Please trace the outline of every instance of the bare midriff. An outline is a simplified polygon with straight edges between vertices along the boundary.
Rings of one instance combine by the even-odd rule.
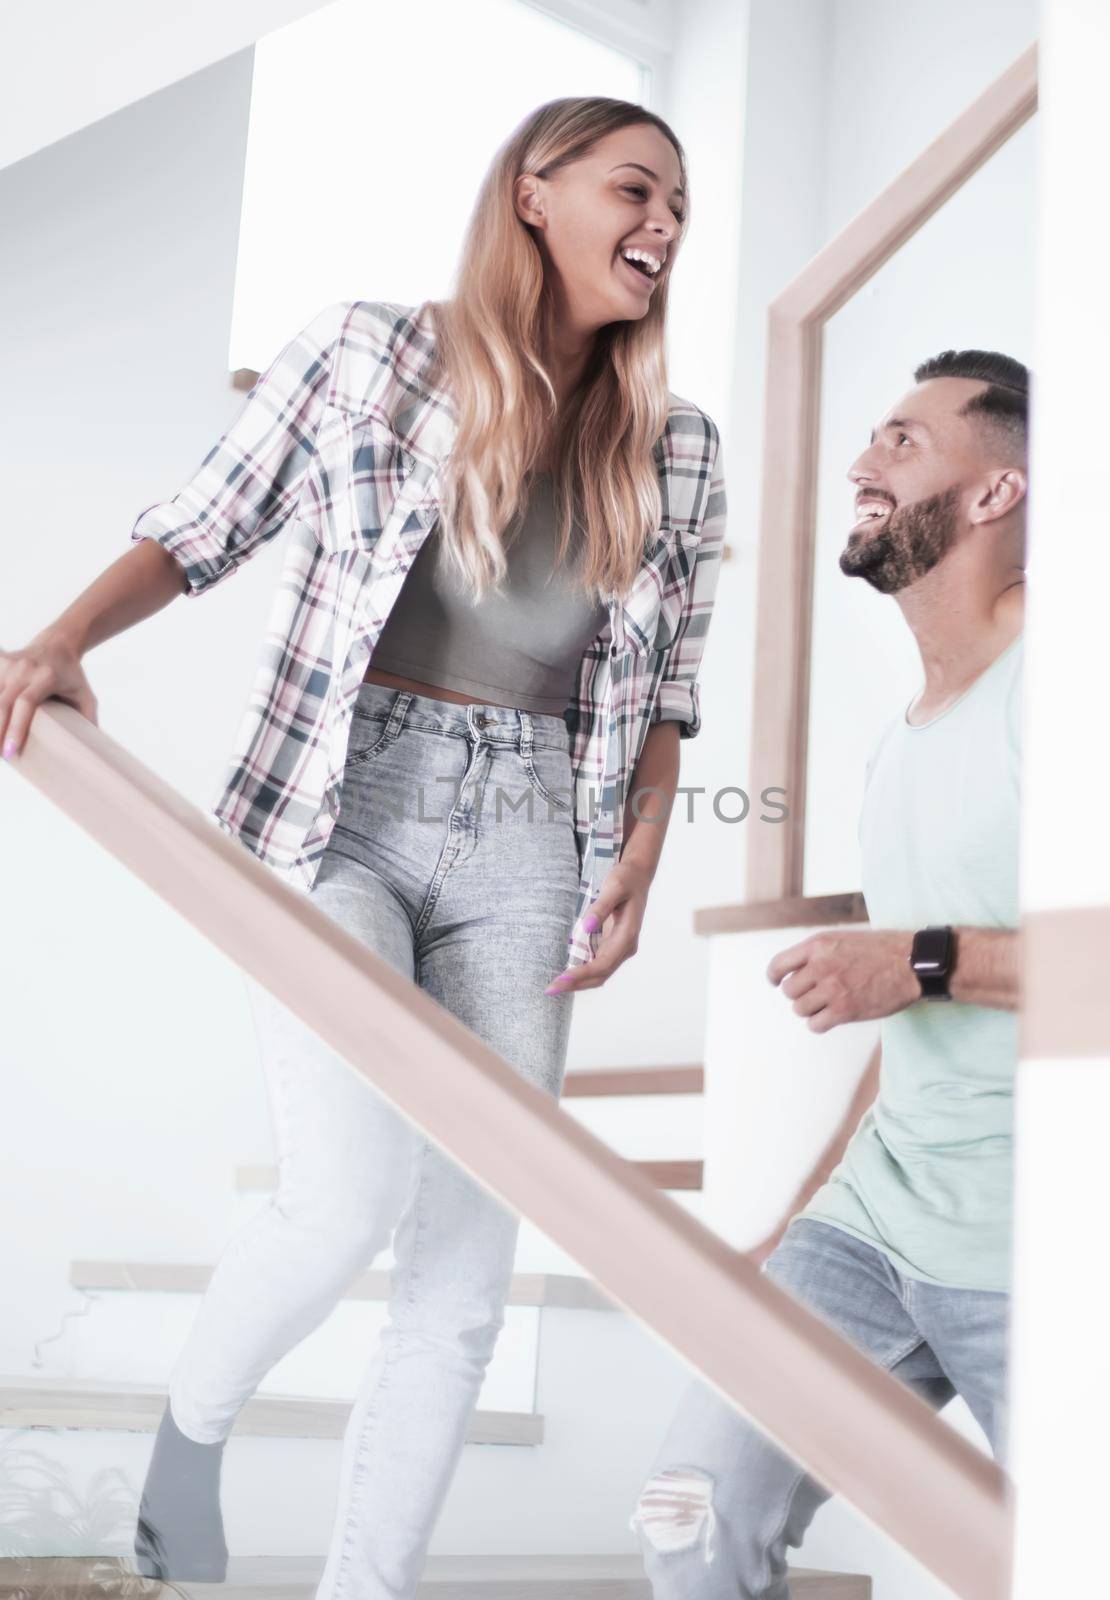
[[[388,687],[410,690],[415,693],[460,704],[505,704],[453,691],[444,687],[429,684],[407,678],[370,665],[365,672],[363,681],[376,683]]]
[[[407,678],[372,665],[367,666],[363,681],[376,683],[388,687],[398,688],[459,704],[506,704],[461,693],[442,687]],[[551,469],[549,463],[544,460],[537,463],[537,471],[547,472]],[[508,709],[517,709],[509,704]]]

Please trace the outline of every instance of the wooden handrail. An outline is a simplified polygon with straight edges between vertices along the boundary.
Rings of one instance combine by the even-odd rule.
[[[32,783],[243,969],[277,996],[401,1112],[502,1200],[528,1217],[594,1276],[595,1281],[822,1481],[842,1494],[965,1600],[1003,1600],[1009,1591],[1011,1532],[1006,1480],[999,1468],[906,1389],[652,1185],[423,991],[364,946],[72,707],[52,700],[39,707],[15,771]]]

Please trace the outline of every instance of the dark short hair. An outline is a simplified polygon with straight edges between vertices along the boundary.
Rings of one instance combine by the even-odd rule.
[[[920,364],[914,371],[915,383],[938,377],[955,377],[984,382],[988,386],[960,407],[960,414],[983,420],[989,428],[1017,446],[1024,456],[1028,442],[1028,406],[1030,375],[1026,366],[1016,359],[998,352],[971,349],[962,351],[948,350]]]

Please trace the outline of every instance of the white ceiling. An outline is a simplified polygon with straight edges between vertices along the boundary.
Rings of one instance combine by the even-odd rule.
[[[0,8],[0,58],[5,68],[0,107],[0,167],[4,167],[153,92],[252,44],[256,39],[320,7],[326,0],[182,0],[164,7],[145,0],[40,0],[33,5],[10,0]]]
[[[0,58],[6,69],[0,95],[0,169],[139,99],[254,43],[257,39],[327,4],[329,0],[181,0],[169,7],[142,0],[37,0],[34,5],[5,0],[0,5]],[[526,0],[538,8],[591,31],[614,45],[656,62],[670,46],[674,20],[674,0]],[[364,0],[382,13],[384,49],[387,29],[403,28],[403,0]]]

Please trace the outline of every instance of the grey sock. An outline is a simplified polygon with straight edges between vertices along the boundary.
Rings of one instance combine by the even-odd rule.
[[[198,1443],[178,1430],[168,1400],[157,1434],[141,1498],[134,1546],[137,1570],[146,1577],[222,1582],[226,1574],[228,1555],[219,1503],[219,1483],[224,1441],[214,1444]]]

